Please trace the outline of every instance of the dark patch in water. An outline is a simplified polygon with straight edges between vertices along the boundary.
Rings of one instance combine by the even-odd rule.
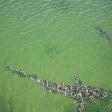
[[[44,52],[45,52],[47,56],[52,57],[54,57],[58,55],[59,53],[60,55],[61,49],[58,48],[58,46],[49,44],[50,45],[46,45]]]
[[[13,107],[14,109],[13,102],[13,98],[11,98],[11,97],[5,100],[4,96],[0,96],[0,112],[14,112]]]
[[[98,26],[99,27],[95,27],[96,32],[96,36],[102,38],[104,38],[108,40],[109,44],[111,44],[111,35],[100,27]]]
[[[9,109],[7,108],[7,104],[4,100],[4,98],[0,96],[0,112],[9,112]]]
[[[64,112],[74,112],[74,106],[72,105],[64,105]]]

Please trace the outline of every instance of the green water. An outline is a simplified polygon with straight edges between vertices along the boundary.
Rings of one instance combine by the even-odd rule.
[[[97,37],[95,27],[99,26],[112,36],[112,0],[48,0],[0,0],[0,112],[74,112],[74,105],[71,99],[57,95],[50,95],[46,96],[44,89],[36,85],[31,81],[14,76],[4,70],[6,66],[11,66],[15,68],[19,68],[30,73],[35,73],[40,74],[40,77],[57,82],[63,82],[67,84],[72,84],[72,79],[73,73],[78,74],[84,83],[106,88],[108,89],[112,89],[112,45],[104,38]],[[108,106],[112,106],[107,100],[105,110],[100,112],[108,112]],[[96,106],[93,106],[94,109],[100,107]],[[86,110],[89,112],[91,110]]]

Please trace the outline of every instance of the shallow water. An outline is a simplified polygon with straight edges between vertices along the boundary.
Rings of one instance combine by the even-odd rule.
[[[99,27],[105,30],[108,34],[112,36],[112,0],[85,0],[87,1],[81,0],[26,0],[0,0],[0,58],[1,56],[0,65],[0,104],[5,105],[0,107],[0,112],[18,112],[22,111],[27,112],[68,112],[73,110],[73,105],[70,99],[57,95],[53,95],[45,96],[45,91],[40,87],[36,85],[30,81],[16,77],[6,72],[5,69],[6,66],[11,66],[15,68],[19,68],[31,73],[35,73],[40,74],[40,76],[46,79],[55,81],[56,82],[63,82],[67,84],[72,83],[72,79],[73,73],[79,74],[84,83],[90,84],[105,88],[112,89],[112,85],[111,81],[112,77],[112,47],[106,39],[102,38],[97,38],[96,33],[97,33],[95,28]],[[66,108],[66,105],[72,105],[69,109]]]

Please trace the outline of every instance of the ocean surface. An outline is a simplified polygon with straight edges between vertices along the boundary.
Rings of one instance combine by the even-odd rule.
[[[66,97],[58,95],[46,95],[46,91],[41,87],[29,80],[15,76],[11,73],[6,72],[5,67],[8,66],[21,69],[29,73],[33,73],[37,74],[41,77],[59,83],[72,84],[73,80],[73,75],[77,74],[85,84],[90,85],[101,87],[112,90],[112,0],[0,0],[0,112],[74,112],[75,108],[75,105],[72,100]],[[110,107],[112,107],[112,101],[103,101],[103,108],[98,102],[87,108],[91,108],[91,112],[111,112]],[[84,112],[90,112],[90,110],[88,110]]]

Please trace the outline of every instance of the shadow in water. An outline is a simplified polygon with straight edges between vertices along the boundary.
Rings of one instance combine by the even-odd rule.
[[[3,97],[0,96],[0,112],[9,112],[9,111],[7,107],[7,105],[3,98]]]
[[[5,101],[3,97],[0,96],[0,112],[13,112],[13,110],[12,103],[13,105],[12,99],[8,99],[10,100],[7,102]]]
[[[64,112],[75,112],[75,109],[73,105],[65,105],[64,108]]]

